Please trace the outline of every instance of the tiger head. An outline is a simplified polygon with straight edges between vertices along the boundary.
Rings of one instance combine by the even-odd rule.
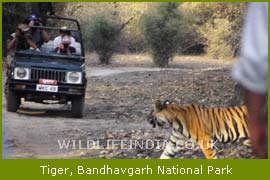
[[[171,121],[169,117],[167,112],[167,107],[173,102],[166,100],[163,102],[159,100],[158,99],[155,103],[155,105],[148,117],[147,120],[155,129],[156,125],[160,126],[164,126],[167,123],[172,123],[169,121]]]

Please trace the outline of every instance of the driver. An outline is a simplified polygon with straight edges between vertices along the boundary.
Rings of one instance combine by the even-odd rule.
[[[60,35],[54,39],[54,48],[55,52],[60,53],[64,53],[68,54],[75,53],[76,51],[76,44],[75,40],[71,35],[71,34],[70,30],[66,29],[68,28],[64,26],[65,27],[61,27],[61,29],[59,31]]]

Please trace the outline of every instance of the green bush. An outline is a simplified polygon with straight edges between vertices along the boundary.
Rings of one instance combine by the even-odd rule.
[[[88,35],[89,39],[89,43],[90,49],[93,49],[98,54],[99,58],[101,64],[109,64],[111,58],[114,52],[117,45],[120,32],[119,25],[116,20],[109,19],[104,16],[100,15],[93,18],[89,26],[86,26],[84,31],[90,34]]]
[[[102,14],[103,18],[111,24],[119,23],[121,28],[121,24],[125,24],[131,18],[133,19],[117,35],[117,49],[113,50],[119,53],[142,53],[151,50],[156,64],[160,66],[168,66],[169,60],[167,59],[172,59],[175,53],[182,54],[193,54],[206,52],[209,56],[217,58],[228,58],[237,56],[240,45],[240,38],[244,11],[246,6],[246,3],[196,2],[183,2],[180,7],[178,3],[156,3],[143,2],[145,3],[119,2],[115,3],[111,2],[99,2],[93,3],[66,3],[62,16],[73,17],[80,21],[83,31],[83,36],[85,39],[85,47],[87,51],[91,51],[95,50],[93,44],[90,40],[92,36],[92,30],[93,20],[96,19],[96,15]],[[222,31],[226,31],[224,34]]]
[[[156,7],[144,16],[142,20],[142,27],[146,41],[152,52],[154,64],[160,67],[167,67],[169,63],[169,59],[170,61],[181,45],[181,41],[185,42],[185,37],[188,32],[186,26],[187,26],[181,13],[178,8],[180,4],[175,2],[170,2],[168,3],[161,3]]]

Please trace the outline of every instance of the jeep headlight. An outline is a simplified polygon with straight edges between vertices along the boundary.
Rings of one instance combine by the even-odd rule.
[[[19,67],[15,67],[14,70],[14,79],[23,80],[29,80],[30,78],[30,69],[28,68]]]
[[[66,81],[67,83],[80,84],[82,80],[82,73],[80,72],[67,72]]]

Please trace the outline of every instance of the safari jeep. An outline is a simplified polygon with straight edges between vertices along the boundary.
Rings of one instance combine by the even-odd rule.
[[[21,98],[24,98],[24,101],[29,101],[39,103],[49,104],[53,103],[60,104],[66,104],[71,102],[72,110],[72,116],[80,118],[83,116],[85,96],[85,90],[87,83],[85,71],[85,62],[82,38],[80,30],[80,26],[77,20],[68,18],[52,17],[47,17],[47,25],[34,27],[35,28],[41,28],[46,30],[49,34],[52,40],[47,43],[43,44],[39,51],[31,50],[16,51],[12,62],[8,70],[7,77],[7,86],[8,90],[6,95],[7,103],[7,111],[12,112],[16,112],[21,103]],[[67,28],[76,41],[76,53],[71,54],[55,52],[53,45],[53,39],[59,35],[59,31],[62,24],[72,24],[73,29]],[[47,26],[51,23],[53,27]]]

